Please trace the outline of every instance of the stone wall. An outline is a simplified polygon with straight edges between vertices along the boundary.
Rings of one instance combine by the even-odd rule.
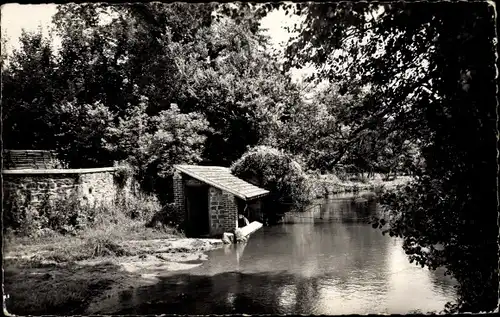
[[[235,196],[214,187],[209,187],[209,201],[210,223],[211,228],[210,229],[211,235],[218,235],[227,232],[233,231],[237,226],[237,204],[235,200]]]
[[[186,220],[187,216],[186,212],[185,199],[185,193],[183,175],[179,172],[175,170],[173,177],[173,186],[174,202],[176,214],[177,221],[182,222]]]
[[[76,195],[77,199],[83,204],[113,204],[117,196],[123,197],[131,194],[135,189],[130,180],[122,184],[116,181],[115,174],[115,168],[95,168],[91,169],[58,169],[46,170],[42,169],[34,170],[6,170],[2,171],[4,197],[13,197],[10,195],[15,194],[18,199],[36,207],[46,198],[53,200],[58,198],[65,199]]]

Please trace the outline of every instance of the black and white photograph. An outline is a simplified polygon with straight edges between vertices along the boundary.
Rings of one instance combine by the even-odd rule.
[[[499,129],[497,8],[493,1],[428,1],[232,2],[148,2],[8,3],[1,6],[1,82],[3,311],[7,315],[339,315],[442,314],[499,312]]]

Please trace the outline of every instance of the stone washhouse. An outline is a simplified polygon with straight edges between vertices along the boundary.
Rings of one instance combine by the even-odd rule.
[[[225,167],[215,166],[175,165],[175,170],[173,180],[174,201],[181,218],[185,220],[186,234],[191,237],[220,237],[226,232],[232,232],[238,228],[238,213],[245,215],[251,222],[255,220],[262,221],[261,198],[267,195],[268,191],[251,184],[231,174],[230,169]]]

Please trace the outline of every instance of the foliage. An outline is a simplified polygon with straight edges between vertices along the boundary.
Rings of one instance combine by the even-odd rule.
[[[147,225],[151,227],[156,228],[166,226],[180,230],[183,223],[182,215],[179,215],[177,207],[174,203],[168,203],[163,206],[161,210],[155,213],[148,223]]]
[[[158,199],[153,195],[140,193],[130,198],[122,200],[116,207],[127,217],[133,220],[137,220],[143,222],[147,224],[150,223],[157,213],[161,212],[162,207]]]
[[[144,169],[151,164],[161,164],[160,168],[165,176],[171,173],[171,165],[180,162],[190,163],[199,161],[205,137],[203,133],[208,131],[208,123],[201,115],[194,113],[186,114],[180,113],[179,108],[174,105],[171,109],[163,111],[155,116],[146,116],[144,108],[135,108],[129,117],[121,119],[117,127],[109,127],[108,132],[108,146],[110,150],[126,157],[135,166]]]
[[[270,191],[270,195],[266,198],[268,206],[265,209],[274,211],[285,210],[290,207],[297,208],[304,207],[309,201],[309,185],[307,177],[300,165],[292,157],[292,156],[281,151],[267,146],[258,146],[248,150],[242,157],[233,163],[231,170],[233,174],[254,184]]]
[[[133,166],[125,162],[121,162],[119,163],[115,162],[115,167],[114,178],[120,189],[124,189],[127,184],[134,176],[134,170]]]
[[[393,144],[399,147],[407,140],[417,146],[426,164],[411,167],[418,180],[386,201],[395,219],[390,232],[405,239],[405,247],[411,258],[420,264],[432,267],[443,264],[460,282],[458,310],[475,312],[491,310],[496,307],[498,299],[498,275],[496,187],[495,116],[494,53],[493,7],[486,3],[441,3],[432,5],[432,10],[424,3],[373,4],[363,3],[347,3],[325,4],[289,4],[305,17],[304,24],[299,28],[300,35],[293,39],[287,49],[288,67],[299,67],[309,62],[322,67],[316,77],[340,83],[342,92],[350,93],[365,87],[367,92],[358,105],[350,108],[350,132],[347,140],[356,140],[377,128],[376,140],[383,140],[390,135]],[[437,244],[443,245],[445,250],[438,252],[430,247]],[[424,246],[428,246],[432,252],[426,252]],[[393,154],[388,153],[389,164]]]
[[[300,103],[299,90],[281,70],[279,60],[267,50],[268,40],[262,33],[251,11],[245,12],[242,23],[222,18],[214,19],[223,4],[167,4],[155,3],[112,5],[102,4],[73,4],[61,5],[53,19],[55,34],[61,38],[61,47],[56,53],[50,45],[50,39],[43,39],[41,33],[23,35],[21,48],[13,53],[4,76],[5,128],[9,142],[5,147],[26,149],[37,148],[58,149],[69,167],[108,166],[114,161],[127,161],[134,166],[136,175],[147,189],[162,188],[162,192],[168,192],[168,177],[173,163],[197,163],[201,161],[208,164],[228,165],[243,154],[247,147],[275,140],[274,134],[281,119],[290,108]],[[35,86],[36,96],[26,90]]]
[[[7,45],[9,38],[7,35],[2,32],[0,42],[1,51],[0,54],[0,68],[3,72],[5,70],[6,62],[8,56],[7,51]]]
[[[183,54],[187,57],[180,63],[186,87],[179,92],[179,107],[203,112],[207,117],[213,130],[207,139],[205,155],[207,161],[217,165],[228,165],[242,155],[248,146],[253,146],[262,143],[264,139],[269,138],[284,113],[291,107],[300,101],[298,88],[290,82],[290,78],[280,72],[280,65],[275,57],[265,49],[269,40],[253,27],[255,22],[249,21],[238,24],[231,20],[223,19],[212,24],[210,28],[200,30],[195,39],[195,45]]]
[[[133,196],[129,195],[117,200],[114,205],[82,203],[75,194],[65,198],[47,194],[43,196],[39,204],[35,206],[30,202],[29,195],[7,191],[4,202],[4,233],[9,231],[17,236],[38,237],[42,235],[46,235],[50,232],[60,234],[75,234],[85,229],[107,222],[116,224],[124,219],[128,219],[145,224],[150,222],[157,213],[161,212],[162,208],[157,198],[153,196],[142,194]]]
[[[11,149],[26,149],[30,148],[43,149],[51,149],[55,147],[54,142],[56,114],[55,103],[56,98],[55,63],[52,46],[49,39],[44,39],[41,30],[37,32],[28,33],[23,31],[19,39],[20,48],[8,56],[8,63],[2,65],[2,115],[4,147]]]
[[[127,110],[127,117],[120,119],[118,125],[108,127],[105,136],[105,148],[115,157],[126,161],[135,168],[134,174],[141,180],[146,189],[153,190],[158,187],[165,189],[161,179],[170,179],[173,172],[173,165],[181,163],[186,164],[194,164],[201,161],[206,135],[210,131],[207,120],[199,113],[182,114],[176,105],[172,105],[170,109],[160,111],[157,115],[151,116],[146,115],[146,104]]]
[[[64,234],[68,233],[72,234],[93,222],[97,213],[103,212],[103,209],[98,206],[93,207],[81,205],[76,196],[72,196],[66,199],[60,199],[54,198],[46,194],[37,206],[30,203],[29,195],[23,195],[17,192],[7,192],[4,205],[5,215],[5,220],[4,229],[8,229],[12,230],[14,234],[21,236],[29,236],[36,237],[45,234],[47,230]]]
[[[104,148],[102,137],[105,133],[107,129],[113,122],[114,116],[102,103],[96,102],[93,104],[79,104],[75,102],[68,102],[59,105],[57,119],[60,120],[56,131],[58,132],[55,136],[56,147],[62,160],[69,163],[67,166],[77,168],[103,166],[107,166],[112,165],[112,158],[109,152]]]
[[[4,220],[3,233],[5,234],[11,232],[23,235],[28,235],[41,229],[40,223],[37,218],[39,218],[38,212],[31,206],[26,198],[17,193],[13,194],[7,191],[3,197],[2,209],[4,210],[4,215],[3,222]]]
[[[71,167],[109,165],[114,161],[128,161],[145,187],[163,193],[172,191],[168,182],[172,164],[181,163],[228,165],[237,160],[232,168],[245,174],[253,168],[261,174],[258,184],[265,183],[277,194],[269,199],[280,203],[292,201],[299,205],[305,200],[304,177],[298,162],[309,172],[337,172],[342,179],[353,173],[364,179],[365,174],[383,173],[388,180],[399,174],[408,173],[416,177],[415,182],[384,198],[393,218],[390,232],[405,239],[405,247],[414,261],[428,266],[443,265],[460,281],[459,309],[463,311],[489,310],[496,305],[498,293],[486,291],[498,285],[497,263],[496,156],[494,77],[493,27],[489,25],[493,11],[487,3],[436,3],[430,8],[427,3],[340,3],[194,4],[139,3],[118,5],[98,4],[71,4],[59,6],[53,21],[62,46],[57,54],[40,32],[22,34],[19,48],[8,57],[9,63],[2,64],[2,99],[5,148],[17,149],[59,149]],[[284,62],[269,49],[269,41],[259,28],[259,19],[278,6],[304,17],[286,50]],[[292,83],[289,71],[309,64],[316,67],[316,73],[301,84]],[[437,244],[444,245],[443,257],[434,251],[427,253],[421,250]],[[20,215],[37,218],[37,211],[25,209]],[[299,189],[287,186],[286,182],[297,182]],[[478,239],[486,243],[480,248]]]
[[[275,141],[280,149],[282,148],[294,155],[301,156],[309,169],[325,171],[330,170],[339,162],[335,159],[342,145],[342,124],[338,119],[337,113],[341,107],[343,107],[341,98],[336,94],[332,94],[332,99],[327,102],[322,101],[313,93],[310,101],[303,101],[300,106],[292,108],[288,113],[288,117],[281,121],[276,134]]]

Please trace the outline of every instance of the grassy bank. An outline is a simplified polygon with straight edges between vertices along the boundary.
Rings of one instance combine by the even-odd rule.
[[[32,223],[16,222],[15,230],[9,227],[4,230],[3,248],[4,288],[6,296],[6,308],[8,312],[17,315],[76,314],[99,313],[107,303],[112,306],[114,301],[123,290],[155,282],[159,276],[177,270],[189,269],[200,265],[206,258],[205,251],[222,246],[222,241],[213,239],[187,239],[176,229],[156,220],[165,210],[148,198],[140,197],[135,200],[117,206],[97,209],[69,209],[72,205],[60,205],[56,208],[33,210],[15,209],[16,212],[31,215]],[[67,214],[85,215],[85,222],[65,222]],[[89,222],[87,215],[93,216]],[[19,219],[26,221],[24,217]]]
[[[325,175],[315,175],[310,177],[312,183],[311,185],[312,189],[311,194],[314,198],[324,198],[335,194],[347,192],[352,192],[369,191],[378,192],[384,189],[389,189],[394,188],[400,185],[403,185],[411,181],[411,177],[407,176],[399,176],[389,180],[385,180],[381,175],[377,174],[370,178],[364,178],[357,176],[347,176],[341,177],[331,174]]]
[[[188,269],[198,266],[206,259],[205,251],[222,246],[222,241],[213,239],[188,239],[171,229],[156,229],[146,228],[144,224],[129,222],[132,226],[119,225],[95,228],[74,236],[55,236],[36,240],[17,237],[11,237],[4,242],[4,281],[5,293],[9,296],[6,302],[7,311],[16,315],[35,314],[73,314],[98,313],[105,302],[117,297],[122,290],[155,282],[158,276],[172,271]]]

